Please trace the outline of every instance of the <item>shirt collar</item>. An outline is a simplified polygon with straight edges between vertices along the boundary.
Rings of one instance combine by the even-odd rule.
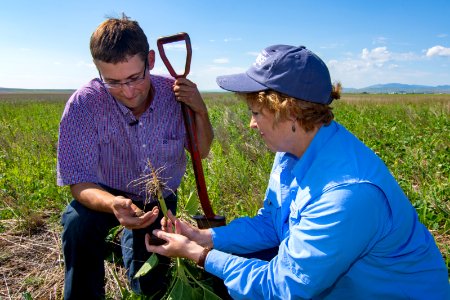
[[[328,125],[323,125],[314,137],[307,149],[302,156],[296,163],[293,167],[292,171],[297,177],[297,181],[300,182],[304,175],[310,167],[317,157],[321,152],[325,145],[332,137],[338,129],[338,125],[334,120]]]

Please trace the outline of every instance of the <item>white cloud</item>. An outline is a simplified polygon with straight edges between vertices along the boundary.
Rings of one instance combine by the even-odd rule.
[[[407,68],[414,62],[419,62],[424,59],[424,56],[409,52],[392,52],[386,47],[377,47],[372,49],[364,48],[358,55],[347,53],[340,59],[332,59],[327,62],[333,81],[341,81],[344,87],[355,87],[359,88],[374,84],[394,82],[415,83],[420,82],[420,76],[425,75],[417,70]]]
[[[194,68],[188,77],[188,78],[196,83],[199,89],[204,91],[207,90],[221,90],[216,82],[216,77],[218,76],[242,73],[246,71],[246,68],[238,67],[228,67],[221,65],[207,65],[205,66],[194,66]]]
[[[388,38],[380,36],[381,37],[376,37],[374,38],[372,43],[375,45],[376,44],[386,44],[388,40]]]
[[[214,59],[213,62],[217,64],[225,64],[229,63],[229,59],[227,58],[216,58],[218,59]]]
[[[392,59],[398,61],[413,61],[422,59],[422,57],[418,55],[411,52],[406,52],[404,53],[392,53]]]
[[[164,47],[165,50],[185,50],[186,48],[186,46],[184,42],[178,42],[180,43],[175,43],[165,44]]]
[[[438,45],[428,49],[426,55],[427,57],[440,56],[446,56],[450,57],[450,48],[443,47],[443,46]]]
[[[391,60],[391,54],[387,49],[387,47],[378,47],[371,50],[369,50],[366,48],[363,49],[361,55],[361,59],[369,65],[375,65],[380,67],[384,65],[387,61]]]
[[[82,60],[76,63],[76,66],[79,68],[86,68],[91,69],[96,68],[94,63],[92,62],[86,62]]]
[[[243,39],[241,38],[226,38],[223,40],[225,43],[232,42],[240,41]]]
[[[261,52],[247,52],[246,54],[257,57],[260,53]]]
[[[445,38],[449,35],[445,33],[440,33],[442,34],[438,34],[437,37],[440,38]]]

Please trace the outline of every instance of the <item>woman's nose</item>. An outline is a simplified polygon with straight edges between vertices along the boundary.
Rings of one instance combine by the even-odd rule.
[[[250,128],[255,129],[257,128],[257,124],[253,116],[252,115],[249,125]]]

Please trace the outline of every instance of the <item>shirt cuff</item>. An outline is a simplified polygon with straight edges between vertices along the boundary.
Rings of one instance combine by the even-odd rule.
[[[223,272],[226,262],[230,259],[232,255],[218,250],[212,249],[208,254],[205,262],[204,269],[208,272],[218,277],[223,280],[224,279]]]

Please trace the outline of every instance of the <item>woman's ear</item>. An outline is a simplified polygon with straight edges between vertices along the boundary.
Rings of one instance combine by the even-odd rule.
[[[289,115],[287,119],[290,121],[295,122],[298,120],[297,116],[293,115]]]

